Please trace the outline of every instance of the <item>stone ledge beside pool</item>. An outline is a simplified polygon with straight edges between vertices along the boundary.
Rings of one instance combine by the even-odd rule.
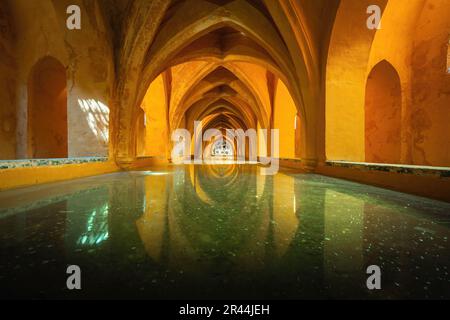
[[[379,171],[395,173],[404,174],[410,174],[420,176],[428,175],[429,176],[435,176],[443,178],[450,178],[450,167],[441,167],[423,166],[413,165],[391,164],[366,163],[360,162],[338,161],[327,161],[325,166],[335,167],[350,168],[354,168],[369,171]]]
[[[301,159],[297,158],[279,158],[279,163],[281,167],[295,169],[301,169],[302,167],[302,163]]]
[[[75,158],[53,159],[34,159],[12,160],[0,160],[0,170],[19,168],[34,167],[52,166],[56,166],[72,164],[97,163],[102,162],[107,162],[109,158],[105,157],[79,157]]]

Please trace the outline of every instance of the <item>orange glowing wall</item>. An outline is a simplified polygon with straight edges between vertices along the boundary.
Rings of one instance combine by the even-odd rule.
[[[382,5],[388,1],[378,1],[363,0],[359,1],[342,1],[337,14],[331,37],[327,62],[326,77],[326,134],[325,138],[326,148],[326,156],[328,160],[340,160],[365,161],[364,115],[365,87],[367,75],[367,65],[372,42],[375,32],[367,29],[366,24],[367,15],[366,10],[369,5]]]
[[[9,18],[11,14],[9,9],[3,1],[0,4],[0,88],[0,159],[15,159],[16,155],[16,112],[15,108],[16,94],[14,89],[16,85],[16,62],[14,56],[13,29],[13,25]]]
[[[447,52],[450,35],[450,13],[448,0],[434,0],[426,2],[418,20],[414,38],[414,48],[412,54],[412,99],[411,116],[412,136],[411,149],[412,163],[417,164],[440,166],[450,166],[450,75],[447,71]]]
[[[295,128],[297,120],[297,110],[294,102],[287,88],[282,81],[278,81],[274,102],[274,129],[279,129],[279,142],[280,158],[295,158],[296,154],[296,130]]]
[[[153,81],[148,90],[142,104],[142,107],[145,111],[147,119],[146,124],[146,136],[145,153],[147,156],[166,157],[168,156],[168,139],[169,135],[168,131],[167,112],[166,94],[165,92],[163,76],[161,75]]]
[[[263,128],[259,122],[257,123],[258,143],[258,156],[261,157],[265,157],[269,156],[268,149],[269,148],[268,139],[269,133],[267,133],[267,136],[263,134],[262,130],[267,128]]]
[[[146,156],[146,123],[145,119],[146,115],[144,111],[145,110],[139,109],[137,118],[136,123],[136,153],[137,157]]]
[[[385,163],[399,163],[401,154],[401,89],[399,76],[393,67],[387,61],[383,61],[375,66],[368,78],[366,88],[365,119],[365,159],[368,162]]]
[[[450,13],[447,0],[387,1],[362,1],[341,1],[331,40],[327,65],[326,90],[326,152],[328,160],[339,160],[377,162],[440,166],[450,166],[450,113],[448,109],[450,102],[450,78],[447,72],[447,59],[450,28]],[[364,9],[371,4],[379,4],[383,11],[380,30],[369,30],[364,23],[368,16]]]

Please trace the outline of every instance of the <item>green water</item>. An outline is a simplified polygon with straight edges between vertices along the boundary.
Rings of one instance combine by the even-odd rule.
[[[321,176],[283,171],[274,176],[260,176],[258,166],[219,165],[215,166],[174,166],[159,170],[119,173],[0,193],[0,297],[5,298],[176,298],[187,299],[240,298],[273,299],[328,298],[450,298],[450,250],[448,240],[450,236],[450,204]],[[67,265],[79,265],[82,272],[82,290],[70,291],[66,288]],[[369,291],[366,286],[366,267],[377,264],[381,269],[381,290]]]

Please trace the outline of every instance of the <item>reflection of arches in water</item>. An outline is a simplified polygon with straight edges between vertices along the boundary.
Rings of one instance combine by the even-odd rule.
[[[237,165],[225,177],[231,179],[237,171],[240,178],[225,186],[221,174],[231,166],[191,166],[174,173],[174,178],[167,176],[152,176],[147,178],[151,184],[146,187],[148,199],[152,199],[146,207],[144,215],[138,219],[137,225],[140,236],[150,257],[156,262],[170,268],[181,268],[188,272],[228,272],[236,269],[250,271],[260,270],[274,264],[287,264],[305,249],[291,241],[299,231],[299,220],[296,214],[301,205],[306,206],[307,214],[311,211],[312,223],[318,223],[315,210],[307,210],[316,202],[316,198],[300,198],[294,202],[292,195],[298,184],[292,176],[281,175],[276,178],[269,176],[261,176],[257,174],[257,168]],[[216,177],[210,176],[212,171],[216,171]],[[281,192],[278,196],[274,195],[275,190]],[[222,173],[217,173],[219,167],[223,169]],[[178,183],[181,179],[186,183]]]
[[[203,175],[210,178],[211,179],[226,179],[226,183],[229,184],[230,182],[235,180],[240,170],[236,164],[231,164],[229,165],[223,165],[207,166],[203,168],[202,169]],[[198,169],[197,174],[200,173]]]
[[[208,192],[212,189],[208,189],[220,179],[220,183],[217,184],[222,188],[231,188],[239,175],[239,167],[235,164],[228,165],[206,166],[197,167],[199,166],[190,166],[189,171],[189,180],[198,197],[205,203],[212,205],[214,204],[214,200],[209,197]],[[206,178],[209,180],[205,183],[204,178]]]
[[[66,246],[71,248],[84,247],[93,247],[101,245],[110,238],[110,188],[101,186],[80,191],[75,195],[67,200],[66,219],[67,219],[66,230]],[[80,215],[80,211],[85,212]],[[81,199],[85,199],[83,202]]]
[[[224,201],[233,201],[234,198],[239,198],[242,194],[242,192],[246,192],[247,188],[251,187],[254,182],[252,176],[243,165],[231,164],[233,165],[221,165],[199,166],[195,166],[193,173],[195,185],[193,183],[194,189],[203,189],[215,203],[221,203]]]
[[[226,187],[221,184],[222,178],[216,177],[216,187],[213,191],[205,187],[203,176],[209,174],[205,166],[191,166],[174,172],[172,176],[147,176],[146,181],[151,184],[145,186],[147,202],[144,214],[136,222],[138,232],[148,254],[155,261],[162,264],[167,263],[173,268],[182,268],[191,272],[204,272],[205,268],[226,269],[236,264],[235,258],[241,260],[249,251],[245,248],[253,245],[255,237],[264,242],[260,235],[265,226],[269,224],[268,212],[269,208],[269,194],[264,195],[257,200],[259,209],[255,213],[254,200],[258,191],[266,188],[257,188],[256,184],[264,180],[259,180],[255,167],[253,174],[242,174],[243,178]],[[233,201],[224,200],[222,195],[227,195],[228,191],[232,192],[231,197]],[[199,190],[203,190],[205,197],[210,197],[205,202]],[[243,171],[242,166],[236,166],[233,171]],[[163,257],[169,258],[165,263]],[[182,179],[186,183],[179,183]],[[216,259],[220,255],[220,260]]]
[[[174,185],[174,193],[178,195],[183,194],[182,198],[177,196],[178,201],[171,201],[169,214],[174,218],[170,220],[177,223],[177,227],[194,251],[201,254],[215,252],[214,255],[222,254],[226,265],[227,257],[231,259],[240,254],[249,244],[261,230],[261,226],[268,224],[269,195],[265,194],[260,198],[256,197],[258,191],[266,188],[257,188],[257,183],[263,181],[257,179],[256,168],[250,168],[254,173],[246,171],[245,166],[235,165],[232,173],[223,178],[219,176],[214,177],[210,175],[211,170],[217,170],[217,166],[192,166],[189,179],[184,180],[192,182],[181,185]],[[235,174],[239,174],[239,179],[233,179]],[[234,183],[222,183],[228,179]],[[255,198],[259,209],[255,210]],[[203,197],[207,197],[208,201],[204,201]],[[189,202],[189,206],[184,205]]]
[[[189,170],[189,176],[191,184],[197,194],[197,196],[205,202],[211,205],[218,202],[223,202],[225,198],[232,200],[234,196],[239,197],[241,190],[239,185],[246,181],[249,177],[248,176],[242,180],[242,174],[245,170],[244,166],[235,164],[230,164],[228,165],[218,165],[196,166],[191,166]],[[222,190],[223,197],[215,196],[217,190]],[[258,191],[265,188],[257,188]],[[210,198],[209,193],[213,193]]]

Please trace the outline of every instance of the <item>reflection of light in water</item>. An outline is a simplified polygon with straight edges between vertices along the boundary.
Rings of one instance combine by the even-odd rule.
[[[296,212],[296,196],[294,193],[293,200],[293,209],[295,215]]]
[[[324,276],[328,283],[332,284],[332,288],[342,288],[345,281],[358,281],[357,275],[363,267],[364,259],[363,243],[364,235],[364,220],[365,200],[348,194],[343,193],[327,188],[325,195],[324,218],[324,237],[325,241],[323,250],[324,262]],[[345,206],[341,205],[345,202]],[[342,275],[346,275],[345,279]]]
[[[276,190],[273,196],[273,212],[272,221],[274,222],[274,226],[272,228],[277,257],[282,257],[289,249],[290,244],[298,229],[299,220],[296,214],[295,182],[295,179],[291,176],[279,173],[273,177],[273,188]]]
[[[218,251],[226,263],[232,263],[238,271],[251,272],[264,269],[266,261],[279,261],[289,258],[291,248],[299,229],[299,220],[295,212],[296,205],[295,192],[295,179],[291,176],[280,174],[271,178],[259,175],[256,169],[225,165],[226,166],[194,166],[176,167],[173,173],[173,183],[164,176],[147,178],[151,185],[147,186],[147,206],[145,212],[136,222],[139,235],[149,256],[156,262],[193,273],[210,271]],[[238,201],[230,201],[225,197],[221,197],[222,192],[235,192],[239,197]],[[266,192],[265,184],[272,182],[276,194],[272,195]],[[186,210],[186,203],[187,204],[195,210]],[[185,184],[179,183],[186,178]]]
[[[167,175],[170,173],[166,172],[157,172],[147,171],[143,171],[143,174],[146,175],[156,176]]]
[[[87,114],[87,119],[89,127],[94,134],[103,142],[108,142],[109,132],[109,107],[99,101],[92,99],[78,99],[78,103],[84,113]]]
[[[77,241],[77,245],[96,245],[108,239],[109,238],[108,223],[109,205],[105,203],[101,208],[93,210],[88,219],[86,226],[86,232],[81,235]]]
[[[145,212],[147,207],[147,198],[145,197],[143,197],[143,204],[142,208],[143,212]]]
[[[190,166],[189,169],[189,174],[191,183],[196,193],[201,200],[205,203],[212,205],[214,203],[204,191],[201,185],[197,183],[197,177],[195,171],[195,166]]]

